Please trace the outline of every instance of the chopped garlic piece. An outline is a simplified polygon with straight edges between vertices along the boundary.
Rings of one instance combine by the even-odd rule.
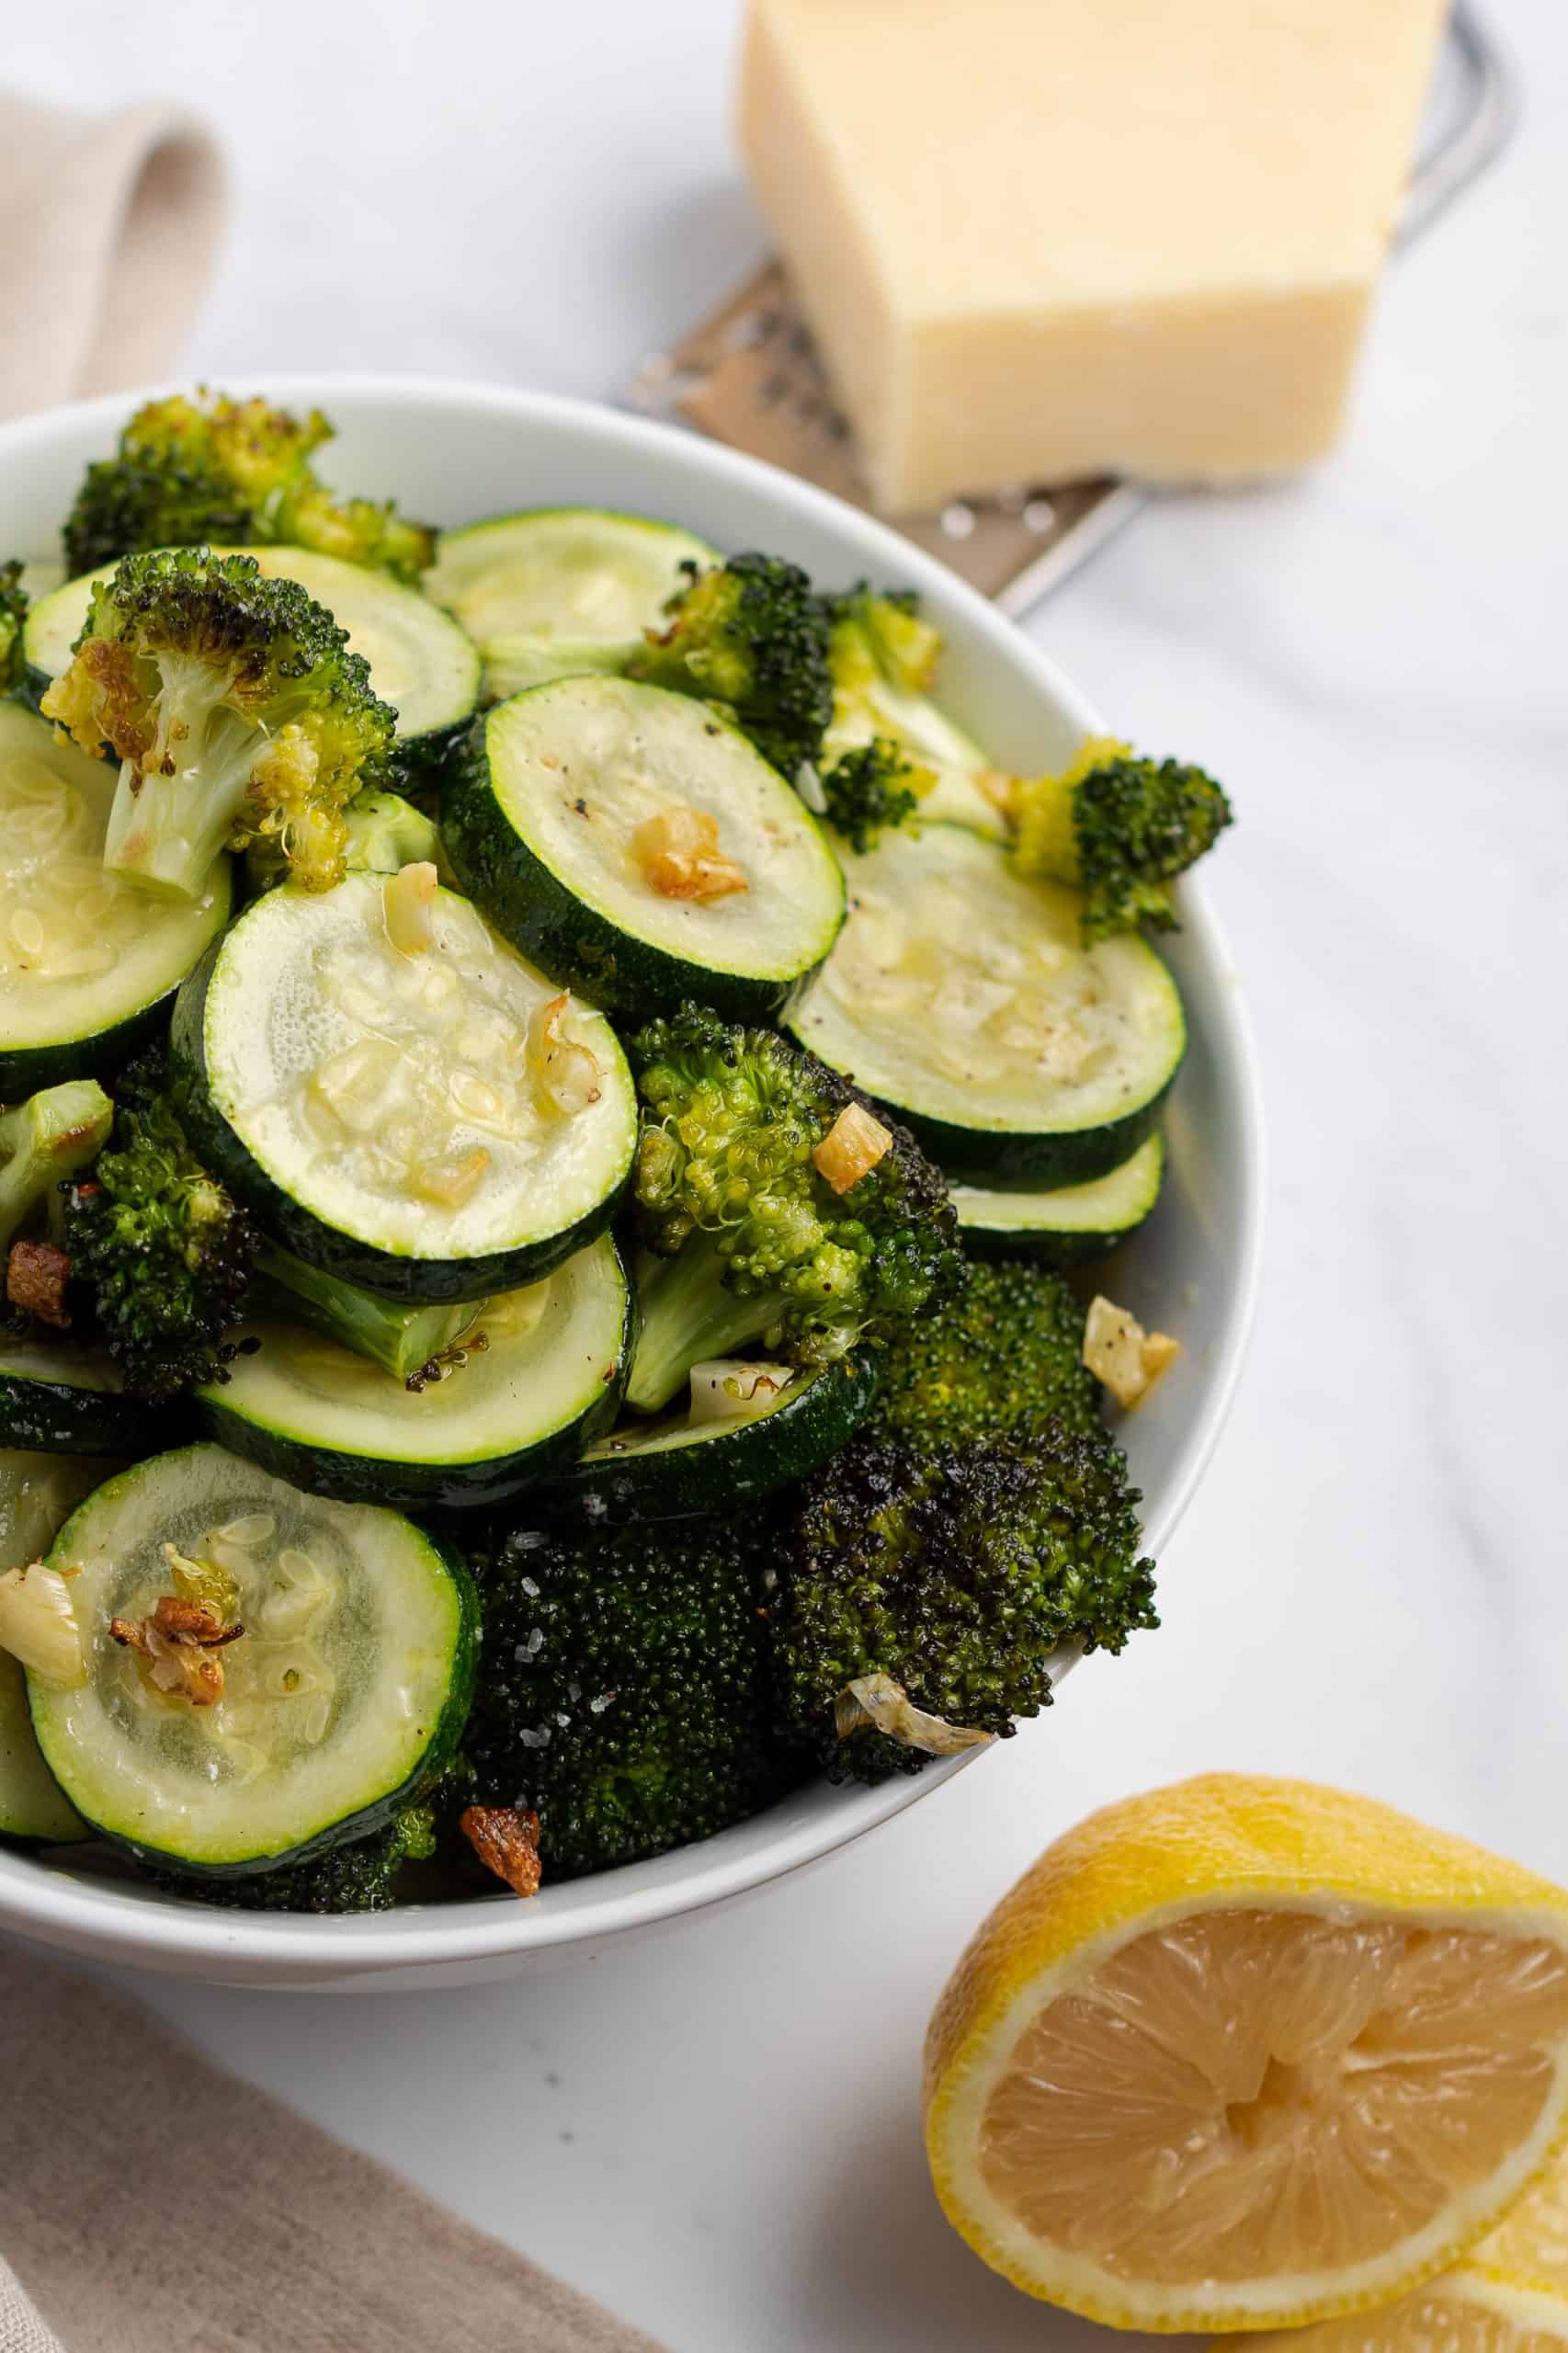
[[[842,1741],[868,1725],[905,1745],[933,1756],[944,1756],[991,1744],[994,1734],[957,1725],[916,1707],[898,1683],[884,1673],[876,1673],[851,1680],[835,1703],[835,1731]]]
[[[187,1599],[176,1595],[160,1596],[151,1615],[140,1620],[112,1618],[108,1631],[114,1642],[138,1654],[145,1663],[149,1679],[159,1691],[188,1699],[194,1707],[213,1707],[224,1697],[225,1675],[222,1651],[245,1634],[243,1623],[227,1624],[210,1601]],[[173,1546],[165,1546],[165,1555],[175,1552]]]
[[[743,1416],[771,1404],[794,1380],[793,1369],[778,1364],[732,1359],[714,1359],[693,1364],[689,1372],[690,1396],[689,1422],[696,1426]]]
[[[851,1103],[842,1111],[831,1129],[812,1151],[812,1159],[819,1173],[836,1194],[845,1195],[886,1154],[892,1145],[892,1134],[859,1104]]]
[[[547,1105],[563,1115],[582,1110],[599,1099],[603,1074],[596,1057],[585,1045],[565,1036],[564,1024],[572,1005],[569,993],[562,993],[540,1008],[529,1024],[526,1056]]]
[[[458,1209],[471,1197],[490,1165],[490,1154],[482,1146],[475,1146],[464,1154],[452,1154],[413,1165],[408,1172],[409,1188],[416,1197],[444,1208]]]
[[[711,814],[677,804],[648,819],[636,828],[631,842],[647,885],[664,897],[701,903],[749,890],[744,870],[720,850],[717,821]]]
[[[65,1575],[40,1562],[0,1574],[0,1647],[14,1655],[27,1670],[52,1688],[63,1689],[78,1687],[86,1681],[86,1668],[80,1631]]]
[[[539,1892],[542,1872],[539,1850],[540,1819],[536,1813],[517,1807],[469,1805],[460,1816],[459,1826],[484,1867],[507,1884],[517,1897],[526,1898]]]
[[[432,862],[421,861],[406,864],[386,881],[382,892],[382,911],[387,935],[393,947],[407,955],[424,953],[432,944],[434,906],[438,886],[437,870]]]
[[[1179,1341],[1161,1332],[1147,1333],[1130,1312],[1097,1295],[1090,1305],[1086,1318],[1083,1351],[1083,1362],[1127,1409],[1139,1405],[1181,1352]]]

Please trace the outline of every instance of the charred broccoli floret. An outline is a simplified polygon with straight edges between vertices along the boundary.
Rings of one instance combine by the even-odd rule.
[[[148,1054],[119,1081],[119,1099],[110,1142],[67,1199],[64,1237],[74,1277],[89,1295],[97,1326],[131,1393],[157,1401],[223,1373],[223,1336],[236,1318],[248,1286],[259,1242],[249,1217],[193,1154],[168,1094],[162,1054]]]
[[[40,707],[94,756],[108,743],[123,763],[106,837],[105,869],[157,895],[198,899],[220,851],[258,840],[280,847],[293,881],[312,890],[330,887],[343,873],[347,835],[343,811],[392,746],[396,715],[372,693],[364,659],[347,650],[346,632],[293,582],[262,577],[253,559],[191,549],[131,556],[97,585],[70,666],[51,685]]]
[[[222,1908],[326,1915],[383,1911],[399,1904],[397,1879],[404,1862],[430,1859],[437,1848],[434,1806],[427,1802],[403,1810],[389,1828],[368,1838],[340,1845],[297,1863],[230,1880],[200,1879],[161,1869],[149,1870],[148,1876],[165,1891]]]
[[[0,1256],[54,1188],[90,1163],[109,1137],[114,1109],[101,1087],[92,1081],[71,1081],[40,1091],[0,1116]]]
[[[24,568],[19,561],[13,559],[0,564],[0,695],[11,694],[21,685],[26,668],[24,633],[29,600],[22,584]]]
[[[394,506],[359,499],[338,500],[319,483],[308,460],[334,430],[318,410],[301,419],[257,398],[240,401],[220,394],[195,402],[179,396],[146,404],[123,430],[117,457],[91,465],[64,528],[65,556],[73,575],[97,569],[124,554],[173,546],[298,544],[416,582],[434,556],[434,531],[399,517]]]
[[[1089,738],[1061,775],[1017,779],[1012,788],[1012,812],[1017,831],[1016,856],[1022,870],[1075,887],[1085,895],[1080,926],[1086,942],[1146,925],[1158,930],[1177,927],[1170,884],[1211,847],[1233,815],[1219,783],[1199,768],[1170,760],[1155,763],[1112,738]]]
[[[1082,1359],[1085,1312],[1061,1276],[1030,1261],[1000,1259],[971,1266],[963,1288],[934,1311],[904,1324],[891,1338],[882,1355],[883,1379],[866,1427],[922,1450],[982,1442],[1008,1434],[1045,1414],[1058,1415],[1074,1430],[1090,1430],[1099,1422],[1097,1384]]]
[[[794,1365],[825,1363],[846,1356],[862,1338],[879,1339],[941,1297],[961,1276],[955,1217],[943,1179],[903,1128],[870,1112],[846,1081],[778,1033],[733,1026],[698,1006],[637,1032],[628,1046],[643,1110],[633,1202],[641,1238],[653,1256],[639,1282],[642,1324],[627,1395],[635,1410],[656,1411],[678,1391],[692,1365],[758,1341]]]
[[[777,557],[748,552],[704,571],[690,560],[683,566],[689,582],[665,607],[671,621],[630,659],[627,676],[712,701],[729,712],[770,763],[793,782],[802,764],[815,762],[832,710],[832,687],[827,665],[828,622],[825,610],[803,571]]]
[[[744,1540],[730,1527],[689,1520],[670,1533],[642,1526],[613,1539],[513,1532],[476,1563],[483,1606],[486,1671],[463,1739],[469,1781],[477,1802],[537,1812],[540,1850],[548,1879],[611,1868],[707,1837],[773,1801],[790,1775],[769,1729],[768,1674],[756,1563]]]
[[[914,813],[934,780],[930,770],[913,762],[903,748],[884,735],[843,752],[821,775],[826,824],[858,853],[868,853],[883,829],[899,825]]]
[[[931,1756],[1009,1733],[1051,1702],[1051,1658],[1063,1643],[1119,1652],[1133,1631],[1155,1625],[1152,1563],[1139,1556],[1138,1492],[1128,1485],[1124,1458],[1104,1430],[1074,1430],[1055,1417],[985,1445],[924,1452],[861,1437],[805,1483],[795,1516],[779,1536],[772,1610],[781,1729],[812,1749],[831,1778],[873,1782],[922,1768]]]

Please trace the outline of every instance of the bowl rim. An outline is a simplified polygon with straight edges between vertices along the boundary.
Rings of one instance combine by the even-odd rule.
[[[563,1885],[560,1907],[525,1905],[505,1896],[332,1919],[210,1911],[149,1892],[131,1893],[38,1867],[25,1850],[0,1854],[0,1924],[37,1941],[113,1961],[232,1975],[254,1970],[281,1985],[450,1966],[480,1967],[621,1936],[710,1908],[808,1867],[898,1814],[979,1757],[973,1750],[913,1776],[869,1789],[841,1789],[764,1845],[732,1853],[730,1833],[676,1852],[690,1859],[677,1882],[666,1857]],[[833,533],[848,529],[869,568],[883,567],[960,610],[967,626],[1086,733],[1104,732],[1098,713],[1049,657],[980,594],[889,526],[778,468],[686,430],[575,397],[426,375],[261,370],[257,381],[271,397],[329,405],[336,400],[390,412],[428,401],[538,426],[591,431],[627,452],[647,452],[667,469],[766,491]],[[1234,1142],[1243,1216],[1239,1262],[1202,1408],[1146,1537],[1156,1553],[1167,1543],[1207,1469],[1235,1394],[1255,1312],[1259,1279],[1264,1188],[1262,1097],[1252,1032],[1233,962],[1203,883],[1194,876],[1183,883],[1183,913],[1223,984],[1214,992],[1213,1051],[1231,1074],[1242,1118]],[[116,426],[140,403],[190,389],[187,380],[99,396],[0,423],[0,467],[84,426]]]

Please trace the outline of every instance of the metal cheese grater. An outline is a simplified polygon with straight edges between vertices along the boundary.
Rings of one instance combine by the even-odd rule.
[[[795,473],[869,510],[849,426],[838,409],[787,275],[777,261],[767,263],[693,331],[647,358],[619,397],[627,407],[696,429]],[[1134,482],[1105,477],[1069,484],[1025,485],[990,500],[955,500],[937,515],[899,519],[905,536],[944,561],[1014,618],[1020,618],[1133,517],[1152,494]],[[1499,153],[1513,128],[1515,109],[1508,74],[1494,40],[1466,0],[1458,0],[1449,21],[1413,175],[1396,227],[1396,248],[1410,244]]]

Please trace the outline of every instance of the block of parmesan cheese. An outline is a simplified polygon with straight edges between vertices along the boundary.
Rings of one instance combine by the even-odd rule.
[[[1406,174],[1445,0],[752,0],[738,112],[743,155],[858,438],[873,495],[890,512],[930,508],[955,494],[1118,471],[1153,481],[1236,481],[1294,469],[1323,456],[1337,438],[1358,342]]]

